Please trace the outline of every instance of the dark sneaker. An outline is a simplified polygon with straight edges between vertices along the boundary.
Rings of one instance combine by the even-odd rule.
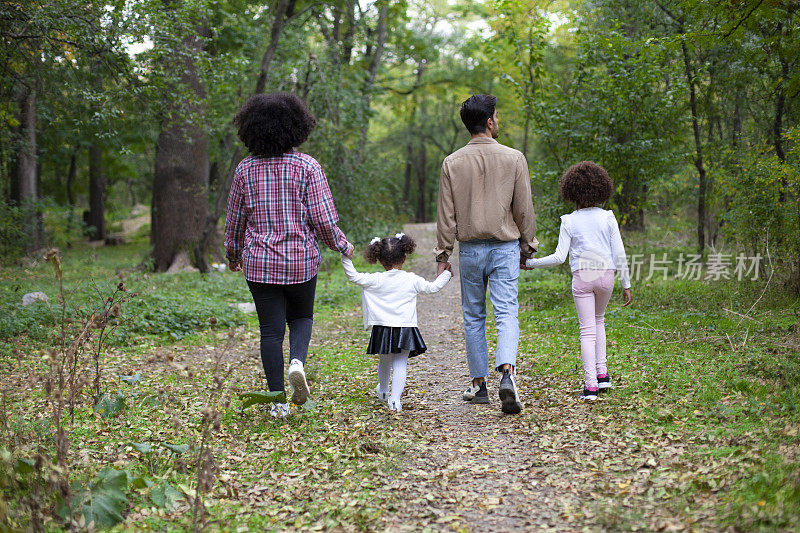
[[[478,389],[473,396],[473,398],[469,401],[474,404],[488,404],[489,400],[487,386],[485,382],[484,382],[479,385]]]
[[[467,388],[462,394],[462,399],[465,401],[470,401],[474,398],[476,393],[480,390],[480,386],[475,386],[477,385],[470,384]]]
[[[503,372],[499,387],[499,394],[501,402],[501,408],[504,413],[509,414],[516,414],[521,412],[522,408],[514,379],[510,371],[506,370]]]
[[[597,376],[599,392],[608,392],[608,389],[612,388],[611,380],[609,374],[601,374]]]
[[[580,399],[586,401],[593,401],[597,400],[598,396],[598,389],[595,388],[594,390],[585,387],[583,393]]]

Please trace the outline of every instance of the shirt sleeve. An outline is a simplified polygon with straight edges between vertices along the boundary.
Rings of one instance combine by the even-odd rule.
[[[535,236],[536,226],[530,183],[530,177],[527,162],[524,156],[520,153],[516,171],[515,182],[511,206],[513,219],[519,230],[520,234],[520,247],[523,256],[530,257],[534,252],[538,251],[538,241]]]
[[[378,278],[375,274],[365,273],[361,273],[357,271],[351,259],[342,254],[341,261],[345,274],[349,281],[365,288],[374,286],[378,283]]]
[[[623,288],[627,289],[631,287],[630,278],[627,259],[618,223],[612,211],[610,215],[609,225],[610,223],[611,239],[612,257]]]
[[[456,237],[456,229],[455,210],[452,192],[452,185],[445,161],[442,166],[439,183],[437,206],[437,245],[434,251],[437,261],[446,262],[452,253]]]
[[[244,199],[243,175],[237,167],[231,186],[228,198],[227,207],[225,229],[225,238],[224,245],[226,249],[228,259],[233,262],[241,262],[242,258],[244,236],[246,225],[246,207]]]
[[[542,258],[531,258],[526,261],[526,266],[532,268],[550,267],[562,264],[566,260],[571,243],[571,236],[564,221],[562,219],[557,247],[554,253]]]
[[[352,246],[338,226],[339,219],[327,180],[321,168],[317,167],[310,173],[307,197],[307,204],[310,221],[323,243],[331,249],[346,255],[351,254]]]
[[[449,271],[445,270],[432,282],[430,282],[419,276],[416,277],[415,282],[415,289],[417,293],[435,293],[439,291],[448,283],[452,276],[452,275]]]

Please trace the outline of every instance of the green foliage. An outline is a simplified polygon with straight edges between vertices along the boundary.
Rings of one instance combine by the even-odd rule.
[[[92,524],[98,528],[110,528],[122,521],[128,500],[127,494],[128,476],[126,472],[109,468],[105,468],[98,473],[96,478],[85,488],[79,484],[73,484],[72,491],[72,511],[62,506],[62,516],[78,514],[83,517],[83,522],[87,527]]]
[[[154,487],[151,492],[150,497],[154,504],[161,508],[171,512],[174,511],[178,504],[184,497],[182,493],[166,482],[162,482]]]
[[[268,392],[266,391],[256,391],[254,392],[241,393],[239,397],[242,402],[242,409],[258,404],[283,403],[287,401],[285,392],[281,391]]]
[[[126,407],[126,396],[120,393],[114,395],[106,394],[102,395],[94,409],[98,414],[105,418],[109,418],[116,417],[124,411]]]
[[[11,205],[4,201],[0,201],[0,264],[8,264],[13,262],[23,255],[25,250],[24,243],[26,242],[27,236],[23,228],[23,215],[19,207]]]
[[[163,442],[162,446],[171,452],[176,455],[181,455],[189,450],[189,445],[184,445],[164,443]]]

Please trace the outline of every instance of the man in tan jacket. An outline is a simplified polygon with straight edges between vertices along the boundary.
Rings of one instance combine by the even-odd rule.
[[[486,293],[488,287],[498,330],[494,369],[502,373],[499,392],[503,412],[514,414],[522,410],[514,378],[519,338],[518,305],[518,283],[520,264],[537,250],[538,242],[535,238],[535,221],[527,162],[523,154],[496,141],[499,131],[496,109],[496,97],[489,95],[473,95],[462,104],[460,116],[472,138],[467,145],[445,158],[441,172],[438,198],[436,258],[439,272],[444,271],[455,242],[459,240],[459,265],[467,357],[472,381],[461,397],[473,403],[489,403],[486,379],[488,372],[488,351],[485,328],[486,314]]]

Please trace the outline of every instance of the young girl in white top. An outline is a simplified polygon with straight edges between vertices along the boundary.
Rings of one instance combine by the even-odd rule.
[[[365,329],[372,327],[367,353],[379,355],[378,373],[379,381],[375,391],[379,399],[387,402],[391,410],[399,412],[402,408],[400,398],[405,386],[408,358],[416,356],[426,351],[426,346],[417,327],[416,301],[418,293],[435,293],[442,289],[453,275],[450,266],[432,282],[410,272],[403,271],[402,267],[406,259],[416,248],[414,240],[401,232],[392,237],[374,238],[363,254],[369,263],[380,262],[386,272],[372,273],[358,273],[349,257],[342,255],[341,261],[348,279],[363,288],[363,315]],[[392,378],[391,390],[389,384],[390,373]]]
[[[562,216],[558,244],[554,254],[545,257],[529,259],[526,263],[526,267],[547,267],[562,264],[569,254],[569,263],[573,276],[572,291],[580,326],[580,344],[585,383],[582,399],[590,401],[596,400],[599,391],[609,389],[611,385],[606,364],[606,341],[604,313],[613,291],[615,270],[619,275],[623,289],[623,306],[629,305],[632,300],[627,260],[617,221],[612,211],[598,207],[610,198],[614,190],[613,182],[604,168],[592,162],[584,161],[571,166],[562,176],[559,185],[559,193],[565,200],[576,204],[577,210]]]

